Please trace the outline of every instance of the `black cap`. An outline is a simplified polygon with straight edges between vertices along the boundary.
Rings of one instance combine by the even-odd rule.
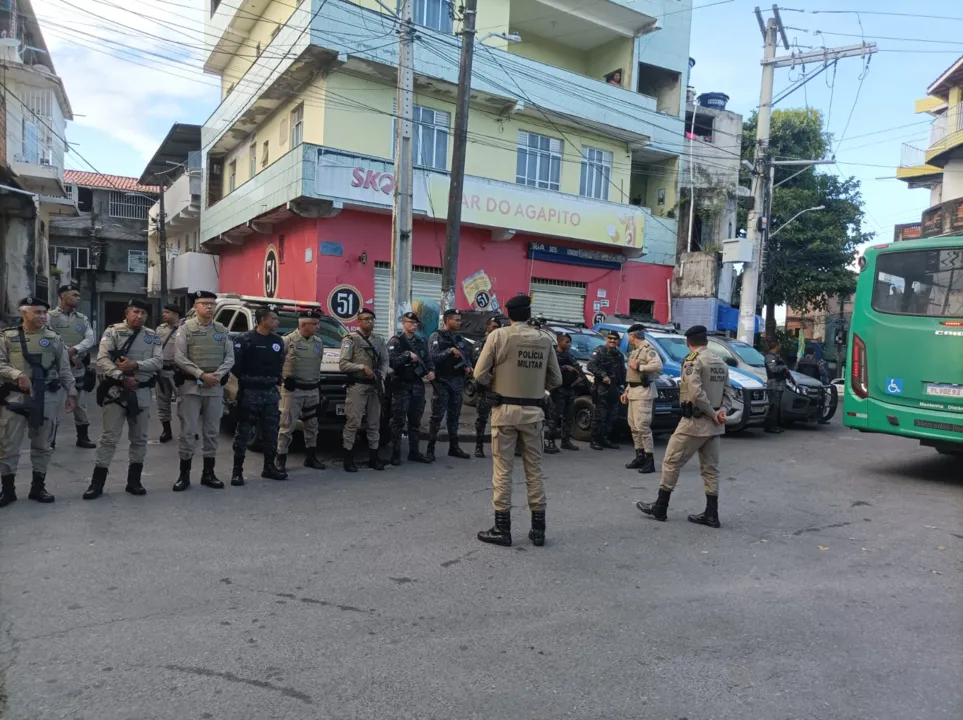
[[[450,308],[446,310],[442,314],[443,319],[456,315],[461,315],[460,311],[454,308]]]
[[[171,303],[164,305],[165,310],[176,313],[181,314],[182,312],[181,308],[178,305]]]
[[[50,304],[46,301],[41,298],[32,296],[28,296],[20,300],[19,306],[40,306],[44,308],[49,310]]]
[[[607,337],[611,338],[620,339],[620,337],[619,333],[613,330],[609,330],[607,334]]]
[[[134,298],[129,300],[127,308],[131,308],[131,307],[147,311],[149,311],[149,306],[145,300]]]
[[[322,316],[320,311],[315,309],[306,309],[308,310],[303,310],[298,313],[298,318],[313,319],[320,319]]]
[[[209,291],[202,290],[198,290],[191,295],[193,302],[196,302],[203,299],[217,299],[217,294]]]
[[[640,323],[636,323],[628,327],[627,332],[630,334],[645,330],[645,326]]]
[[[527,295],[518,295],[508,300],[505,304],[506,310],[512,310],[529,308],[531,305],[531,298]]]
[[[363,308],[358,312],[358,317],[369,315],[374,319],[376,319],[376,316],[374,312],[368,308]]]
[[[413,312],[408,312],[403,314],[402,319],[413,321],[419,323],[421,322],[419,316]]]
[[[79,292],[80,290],[79,286],[75,283],[69,283],[59,287],[58,290],[58,295],[59,295],[65,292],[71,291],[75,291]]]
[[[709,333],[706,327],[702,325],[697,325],[691,327],[685,331],[684,335],[688,338],[689,337],[699,335],[705,335]]]

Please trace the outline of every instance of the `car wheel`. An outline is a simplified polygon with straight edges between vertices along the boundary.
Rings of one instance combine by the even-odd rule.
[[[465,382],[463,393],[463,405],[471,407],[475,407],[477,403],[477,385],[472,381]]]
[[[590,396],[584,395],[579,397],[575,400],[573,408],[572,435],[575,439],[581,442],[590,442],[592,438],[591,430],[594,413],[594,405]]]
[[[828,387],[828,397],[821,410],[818,420],[818,424],[828,424],[836,412],[838,405],[838,390],[833,384]]]

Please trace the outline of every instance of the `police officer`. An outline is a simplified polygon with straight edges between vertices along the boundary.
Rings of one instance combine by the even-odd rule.
[[[657,395],[656,380],[663,367],[661,357],[649,342],[645,339],[644,326],[636,323],[627,330],[630,349],[627,365],[626,382],[627,388],[621,398],[621,402],[628,404],[627,415],[636,455],[625,467],[629,469],[638,469],[639,473],[648,474],[655,472],[653,437],[651,427],[654,401]]]
[[[52,441],[59,412],[62,406],[68,413],[75,409],[76,391],[69,353],[62,339],[47,326],[49,304],[41,298],[25,297],[18,303],[23,325],[5,328],[0,334],[0,380],[3,384],[0,394],[5,395],[0,412],[0,508],[16,501],[15,480],[23,437],[26,430],[30,440],[33,475],[29,498],[42,503],[52,503],[55,499],[45,488],[46,473],[52,453]]]
[[[587,365],[588,371],[594,375],[595,406],[592,427],[592,438],[591,448],[595,450],[612,449],[619,449],[618,445],[610,440],[617,414],[619,398],[623,392],[625,377],[625,359],[618,347],[620,338],[617,332],[611,331],[606,335],[606,346],[595,348]]]
[[[493,406],[491,415],[495,524],[490,530],[478,532],[478,540],[502,546],[511,546],[511,484],[515,444],[521,442],[529,506],[532,518],[529,536],[535,546],[543,546],[545,538],[545,496],[542,480],[541,464],[543,447],[542,430],[544,395],[561,384],[562,377],[550,337],[527,324],[531,314],[531,299],[527,296],[515,296],[506,303],[505,308],[512,323],[511,327],[497,329],[488,336],[477,366],[476,382],[492,391]]]
[[[443,313],[444,328],[433,333],[429,340],[429,348],[436,370],[437,379],[433,387],[432,410],[429,426],[429,438],[426,455],[430,462],[435,460],[435,446],[442,420],[447,417],[447,428],[449,436],[449,456],[467,460],[471,456],[460,448],[458,439],[459,425],[463,397],[464,381],[472,372],[469,352],[459,331],[462,320],[459,311],[450,308]]]
[[[91,450],[97,446],[89,439],[89,419],[87,414],[86,395],[94,389],[96,378],[95,371],[88,367],[91,361],[90,354],[98,343],[89,319],[77,310],[80,302],[80,291],[76,284],[71,283],[60,287],[58,291],[60,302],[48,315],[48,322],[51,329],[60,336],[68,350],[77,392],[76,407],[74,411],[74,419],[77,435],[76,446]]]
[[[281,417],[278,438],[278,457],[277,466],[280,471],[286,472],[287,454],[298,420],[302,420],[306,454],[303,466],[322,471],[326,466],[317,456],[317,444],[319,421],[319,413],[323,411],[320,399],[321,368],[323,361],[323,338],[317,334],[322,314],[316,310],[307,310],[299,313],[299,328],[284,336],[285,360],[282,370],[283,382],[280,405]]]
[[[476,411],[476,439],[475,458],[485,458],[483,442],[484,432],[491,413],[491,405],[489,395],[484,391],[475,393]],[[486,324],[485,339],[475,344],[472,349],[472,365],[476,366],[488,336],[495,330],[508,324],[508,320],[502,316],[496,315],[489,318]]]
[[[234,363],[233,344],[228,337],[227,330],[223,325],[213,320],[216,304],[216,294],[208,291],[198,291],[193,294],[195,316],[188,319],[177,330],[174,341],[175,384],[178,388],[178,414],[180,429],[179,443],[180,473],[172,489],[176,492],[187,490],[190,485],[190,475],[198,422],[202,424],[203,448],[203,468],[200,484],[215,489],[223,489],[224,485],[214,474],[215,458],[223,409],[223,386]]]
[[[255,312],[256,328],[243,334],[234,341],[235,362],[231,370],[238,380],[237,411],[238,418],[233,445],[233,465],[231,486],[244,486],[243,465],[247,448],[255,431],[260,431],[263,452],[262,479],[285,480],[289,476],[275,466],[279,428],[280,385],[282,381],[282,369],[285,363],[285,343],[283,338],[275,332],[280,321],[274,306],[259,307]]]
[[[433,383],[435,379],[434,365],[426,343],[416,333],[421,319],[414,313],[408,312],[402,316],[402,330],[390,339],[387,345],[390,366],[393,372],[391,387],[392,416],[391,421],[392,445],[391,465],[401,465],[401,438],[407,420],[409,452],[407,460],[422,463],[431,462],[419,451],[420,428],[425,405],[424,378]]]
[[[156,333],[161,344],[161,353],[163,361],[163,366],[159,375],[157,398],[158,416],[162,424],[162,433],[159,439],[160,443],[166,443],[172,440],[171,422],[172,418],[172,402],[175,392],[173,379],[174,369],[174,345],[172,341],[181,321],[181,314],[179,306],[172,304],[167,304],[162,311],[163,323],[157,327]]]
[[[670,438],[663,461],[661,482],[656,503],[637,502],[638,509],[660,521],[666,521],[670,495],[676,485],[681,469],[695,453],[699,453],[700,465],[707,501],[703,514],[688,516],[689,522],[720,528],[718,513],[718,468],[721,442],[720,436],[724,434],[727,415],[723,403],[728,384],[728,367],[720,358],[707,350],[707,329],[703,326],[692,326],[685,334],[690,354],[686,356],[682,366],[680,394],[683,416],[676,430]]]
[[[97,450],[93,478],[82,499],[93,500],[102,494],[113,457],[124,425],[128,425],[129,459],[126,492],[138,497],[147,494],[140,481],[146,455],[150,412],[151,392],[163,363],[159,336],[153,330],[143,327],[150,309],[146,302],[133,298],[128,304],[125,322],[112,325],[106,330],[100,342],[96,365],[101,385],[96,398],[103,408],[103,427],[100,446]]]
[[[353,446],[363,418],[367,415],[367,439],[369,447],[369,466],[377,471],[385,470],[379,455],[380,427],[382,403],[384,396],[384,381],[389,367],[388,352],[384,339],[373,332],[375,314],[365,307],[358,315],[358,328],[342,340],[338,369],[349,374],[345,408],[346,424],[343,432],[344,468],[346,472],[357,472],[358,468],[353,456]]]
[[[571,440],[571,428],[574,412],[574,403],[579,386],[588,384],[581,367],[571,352],[572,337],[567,333],[561,332],[557,334],[556,356],[562,375],[562,384],[551,392],[552,403],[548,413],[548,442],[545,448],[545,453],[554,454],[559,452],[559,448],[554,441],[561,438],[561,449],[576,451],[580,450]]]
[[[769,405],[765,423],[765,433],[780,434],[784,431],[780,426],[782,400],[790,370],[779,353],[780,349],[780,343],[773,339],[768,343],[769,351],[765,356]]]

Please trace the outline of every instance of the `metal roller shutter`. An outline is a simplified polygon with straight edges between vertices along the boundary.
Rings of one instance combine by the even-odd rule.
[[[549,319],[572,323],[581,323],[585,322],[584,312],[587,292],[587,284],[568,281],[562,281],[538,279],[533,278],[531,282],[532,304],[532,315],[541,315]]]
[[[374,311],[376,315],[375,331],[387,338],[393,333],[389,303],[390,299],[390,264],[379,262],[375,264],[374,285],[375,289],[374,304]],[[412,272],[412,300],[423,300],[432,302],[437,306],[440,301],[442,280],[441,270],[427,267],[415,266]]]

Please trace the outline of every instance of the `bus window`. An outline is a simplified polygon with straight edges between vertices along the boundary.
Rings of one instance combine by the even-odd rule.
[[[935,317],[963,317],[963,250],[953,249],[906,251],[879,254],[876,263],[877,276],[873,287],[872,308],[880,313]]]

